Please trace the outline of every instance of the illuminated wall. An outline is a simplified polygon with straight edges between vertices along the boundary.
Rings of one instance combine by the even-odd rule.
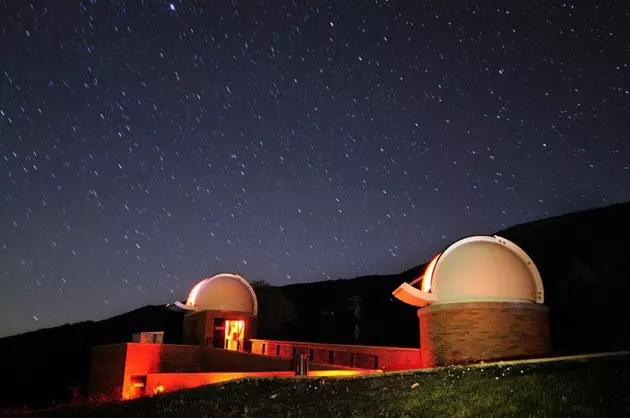
[[[129,399],[139,392],[136,386],[150,374],[185,374],[195,381],[197,375],[211,372],[236,373],[256,373],[287,372],[292,374],[292,359],[272,357],[235,351],[179,345],[126,343],[106,346],[94,347],[92,351],[92,365],[89,390],[91,396],[104,397],[111,399]],[[327,364],[310,364],[313,371],[348,371],[344,367]],[[191,381],[190,385],[198,385]]]
[[[196,346],[170,345],[158,344],[139,344],[131,343],[126,345],[126,353],[124,378],[122,383],[123,389],[123,397],[125,397],[125,392],[129,390],[132,377],[146,375],[151,373],[186,372],[195,372],[199,371],[200,348]]]
[[[267,356],[256,353],[249,353],[218,349],[203,349],[201,352],[200,364],[201,368],[204,372],[254,372],[277,371],[292,371],[293,359],[291,355],[285,358],[271,356]],[[310,366],[311,370],[343,370],[347,368],[343,366],[316,362],[311,362]]]
[[[251,343],[251,352],[273,357],[292,358],[293,353],[303,354],[307,356],[312,363],[329,364],[345,367],[368,369],[376,369],[388,371],[418,369],[423,367],[420,349],[407,348],[329,344],[253,339]]]
[[[169,373],[151,374],[147,375],[146,394],[155,394],[164,393],[211,384],[214,384],[238,379],[251,378],[296,378],[294,372],[288,371],[281,371],[277,372],[230,372],[208,373]],[[298,378],[345,377],[349,377],[370,375],[382,373],[380,370],[321,370],[309,372],[309,377],[300,377]]]

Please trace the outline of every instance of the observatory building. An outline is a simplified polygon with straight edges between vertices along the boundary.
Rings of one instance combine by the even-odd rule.
[[[350,352],[346,346],[341,346],[256,339],[258,303],[254,290],[241,276],[234,274],[219,274],[201,280],[192,289],[184,303],[178,302],[166,307],[184,313],[183,320],[182,344],[165,343],[164,332],[138,332],[133,334],[132,341],[92,347],[89,389],[90,396],[112,399],[129,399],[186,388],[244,378],[269,377],[290,377],[298,375],[324,376],[347,376],[380,373],[382,367],[405,367],[419,363],[419,350],[407,349],[370,350],[364,346]]]
[[[533,262],[524,251],[515,244],[498,236],[473,236],[456,242],[434,258],[428,265],[423,275],[409,283],[404,283],[393,292],[394,296],[405,303],[419,307],[420,339],[422,362],[424,367],[480,361],[542,356],[550,351],[548,309],[544,304],[544,292],[541,277]],[[418,282],[420,287],[413,287]]]
[[[177,308],[186,311],[183,322],[183,344],[190,345],[195,345],[241,351],[244,347],[244,342],[256,337],[256,322],[258,310],[258,303],[256,295],[252,287],[245,279],[238,275],[224,273],[203,279],[195,285],[189,294],[185,304],[178,302],[174,304]]]

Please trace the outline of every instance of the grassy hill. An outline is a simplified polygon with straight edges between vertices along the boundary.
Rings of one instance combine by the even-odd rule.
[[[355,417],[378,416],[479,417],[621,417],[630,415],[630,357],[619,357],[523,365],[448,368],[434,372],[412,373],[348,379],[296,379],[252,380],[209,386],[126,402],[66,407],[33,413],[24,412],[13,416],[34,417],[186,417]]]
[[[627,297],[630,293],[630,258],[626,253],[626,240],[630,235],[630,202],[557,217],[515,226],[496,233],[516,242],[531,256],[541,272],[546,292],[546,305],[550,308],[553,349],[558,353],[574,353],[618,350],[630,347],[630,328],[625,324],[629,318]],[[355,324],[360,328],[359,344],[417,347],[420,341],[416,309],[394,299],[391,293],[399,284],[417,277],[424,269],[424,265],[419,265],[399,274],[298,284],[281,287],[267,286],[258,287],[259,307],[259,337],[265,338],[337,343],[353,343]],[[0,392],[0,407],[7,405],[43,405],[55,400],[69,400],[74,386],[85,389],[89,369],[89,348],[94,345],[129,341],[133,332],[157,330],[165,331],[166,342],[180,343],[182,314],[173,312],[159,306],[149,306],[104,321],[79,323],[0,339],[0,355],[6,360],[1,369],[4,375],[11,376],[11,384]],[[361,309],[361,318],[355,321],[353,297]],[[444,248],[435,248],[436,254]]]

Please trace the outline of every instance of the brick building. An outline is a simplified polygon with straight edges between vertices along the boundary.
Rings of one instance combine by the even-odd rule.
[[[102,346],[92,348],[89,392],[91,396],[112,399],[128,399],[140,396],[247,377],[287,377],[295,375],[294,356],[303,355],[310,361],[309,374],[313,376],[352,375],[378,373],[385,369],[395,370],[411,366],[420,367],[420,350],[379,347],[348,346],[256,340],[256,324],[258,304],[254,290],[242,277],[232,274],[220,274],[202,280],[193,287],[185,303],[176,302],[169,308],[184,311],[182,345],[163,344],[163,332],[140,332],[133,335],[132,342]]]
[[[419,307],[420,345],[422,353],[422,363],[425,367],[481,361],[542,356],[550,352],[548,310],[544,305],[544,290],[540,275],[534,263],[521,248],[501,237],[474,236],[458,241],[439,254],[430,262],[422,276],[410,283],[404,283],[392,293],[401,301]],[[420,288],[414,287],[414,283],[420,283]]]
[[[220,274],[203,279],[193,287],[185,303],[176,302],[172,308],[185,311],[183,330],[183,343],[187,344],[241,351],[243,350],[245,341],[255,338],[257,321],[258,303],[255,291],[248,282],[239,275],[231,274]]]
[[[309,361],[311,366],[307,373],[313,376],[353,375],[416,369],[459,363],[542,356],[550,352],[548,310],[544,305],[544,293],[540,274],[531,259],[516,245],[500,237],[470,237],[453,244],[431,261],[422,276],[409,283],[404,283],[392,293],[405,303],[419,307],[420,348],[406,348],[324,344],[257,339],[256,330],[258,303],[254,289],[240,276],[233,274],[220,274],[203,279],[193,287],[185,303],[176,302],[169,308],[184,311],[182,345],[163,344],[163,333],[139,333],[134,335],[132,343],[93,347],[90,386],[90,395],[121,399],[247,377],[287,377],[297,374],[296,361]]]

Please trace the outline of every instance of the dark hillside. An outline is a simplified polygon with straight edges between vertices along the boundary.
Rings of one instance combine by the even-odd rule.
[[[552,343],[555,351],[562,353],[614,350],[630,347],[630,327],[624,325],[629,317],[627,297],[630,293],[630,257],[627,253],[630,248],[625,242],[630,235],[630,202],[556,217],[515,226],[496,233],[518,244],[531,256],[541,272],[546,294],[546,304],[551,311]],[[418,323],[415,309],[394,299],[391,293],[401,282],[412,280],[423,273],[426,263],[395,275],[358,277],[353,279],[300,284],[268,289],[261,302],[261,337],[289,339],[336,343],[350,343],[354,341],[355,324],[359,325],[359,343],[373,345],[386,345],[414,347],[418,345]],[[265,332],[273,326],[265,321],[263,305],[274,305],[273,301],[277,294],[294,306],[281,334]],[[352,299],[356,296],[360,297],[360,318],[355,319]],[[436,253],[445,249],[436,247]]]
[[[630,202],[515,226],[496,233],[517,243],[531,256],[541,272],[546,292],[546,304],[551,311],[552,343],[555,352],[574,353],[630,349],[630,333],[627,297],[630,293],[630,258],[625,241],[630,235]],[[259,337],[319,342],[417,347],[419,339],[416,309],[394,299],[391,293],[401,282],[412,280],[424,271],[424,265],[419,265],[399,274],[289,285],[284,287],[256,286],[259,299]],[[77,323],[0,339],[0,354],[5,361],[0,368],[3,376],[11,376],[11,384],[0,393],[0,407],[7,405],[41,405],[56,400],[69,400],[72,395],[71,386],[87,387],[90,346],[129,341],[133,332],[158,330],[165,331],[166,342],[180,343],[182,315],[159,306],[149,306],[102,321]],[[435,248],[436,254],[444,248]]]
[[[55,401],[72,399],[74,388],[86,389],[88,378],[91,346],[117,343],[130,341],[133,333],[140,331],[157,331],[164,330],[166,342],[177,342],[181,334],[182,314],[174,312],[160,306],[147,306],[124,314],[100,321],[89,321],[31,332],[0,339],[0,355],[3,360],[0,370],[3,376],[10,376],[10,384],[4,385],[0,395],[0,407],[8,405],[27,405],[32,406],[45,405]]]
[[[542,275],[546,293],[546,305],[550,308],[552,331],[552,342],[555,349],[562,352],[610,350],[630,347],[630,329],[627,325],[630,305],[627,298],[630,293],[630,261],[628,239],[630,235],[630,202],[581,212],[511,227],[497,233],[519,244],[536,263]]]

